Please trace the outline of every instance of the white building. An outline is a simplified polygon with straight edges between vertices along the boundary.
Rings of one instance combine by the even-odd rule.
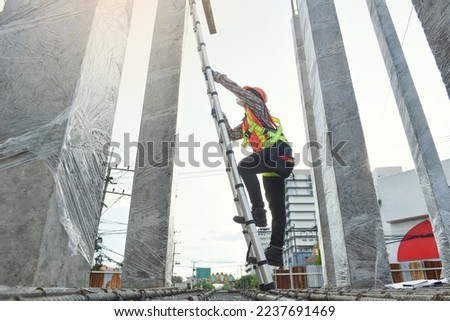
[[[387,167],[383,168],[377,168],[373,171],[373,175],[382,217],[383,225],[389,256],[389,262],[394,263],[401,262],[439,259],[436,244],[432,234],[431,225],[428,218],[428,212],[424,198],[419,183],[417,174],[415,170],[402,171],[402,167]],[[450,160],[444,160],[442,164],[448,183],[450,180]]]
[[[264,249],[268,247],[270,243],[271,233],[271,229],[270,227],[267,227],[263,228],[259,228],[257,229],[258,235],[259,238],[263,249]]]
[[[311,171],[308,169],[295,169],[294,176],[290,176],[286,181],[286,213],[287,219],[286,223],[285,242],[284,250],[283,254],[285,263],[284,267],[291,267],[305,264],[307,259],[312,256],[313,248],[314,244],[318,241],[317,236],[316,206],[311,177]]]

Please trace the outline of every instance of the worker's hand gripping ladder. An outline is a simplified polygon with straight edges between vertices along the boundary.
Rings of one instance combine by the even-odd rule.
[[[259,239],[254,221],[251,212],[250,207],[244,187],[238,172],[237,165],[229,136],[227,131],[215,86],[213,78],[213,72],[209,64],[206,48],[203,37],[197,9],[197,4],[195,0],[189,0],[191,13],[193,20],[194,28],[203,71],[210,101],[213,115],[221,146],[226,166],[226,169],[234,197],[234,200],[239,214],[245,218],[246,223],[243,227],[243,231],[249,250],[249,256],[255,258],[256,275],[257,275],[261,290],[269,290],[275,288],[271,272]],[[202,1],[208,5],[209,1]]]

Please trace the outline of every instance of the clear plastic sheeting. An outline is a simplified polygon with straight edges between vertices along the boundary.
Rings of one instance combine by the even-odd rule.
[[[23,1],[6,1],[4,9],[0,14],[0,125],[0,177],[14,184],[0,187],[0,209],[7,222],[2,228],[2,251],[11,261],[15,260],[14,246],[22,246],[17,242],[39,241],[41,245],[29,251],[27,260],[38,270],[44,267],[42,255],[53,255],[62,261],[68,256],[81,255],[90,265],[92,261],[95,238],[100,216],[102,192],[106,167],[105,145],[110,141],[124,57],[133,0],[45,0]],[[60,240],[54,216],[62,225],[66,233]],[[15,238],[16,229],[24,232],[20,240]],[[1,265],[2,272],[7,273],[8,266]]]
[[[390,80],[411,152],[419,179],[419,184],[423,193],[443,267],[442,276],[448,278],[450,274],[450,193],[447,182],[424,111],[406,61],[399,39],[396,34],[394,26],[387,6],[384,0],[366,0],[375,31]]]
[[[178,97],[184,37],[186,26],[186,7],[187,1],[183,0],[158,1],[153,33],[151,52],[146,85],[139,136],[139,142],[148,148],[147,155],[139,159],[135,168],[125,251],[122,276],[123,286],[128,288],[141,287],[162,287],[170,284],[173,270],[173,250],[174,246],[173,213],[171,206],[175,197],[173,185],[176,183],[174,169],[175,145],[171,143],[175,137],[177,128]]]
[[[450,2],[447,0],[425,1],[421,0],[413,0],[413,2],[415,9],[424,29],[428,41],[434,55],[443,80],[446,87],[447,93],[450,99],[450,58],[449,54],[450,50],[450,22],[449,18],[450,14]]]
[[[358,288],[367,287],[381,287],[392,280],[378,205],[367,155],[365,142],[341,33],[333,0],[306,0],[297,2],[299,20],[295,31],[303,36],[304,62],[300,62],[301,73],[307,75],[309,82],[313,114],[309,117],[314,123],[308,123],[316,132],[317,141],[326,148],[320,150],[320,158],[323,162],[316,184],[323,182],[323,187],[318,188],[318,199],[326,209],[326,217],[320,216],[321,239],[328,241],[324,245],[327,286],[352,287]],[[345,142],[341,155],[346,164],[340,164],[337,159],[330,159],[329,151],[339,143]],[[304,93],[309,89],[302,88]],[[332,264],[328,261],[332,257]]]

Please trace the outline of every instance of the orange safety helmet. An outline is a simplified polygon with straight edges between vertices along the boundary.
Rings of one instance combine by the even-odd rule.
[[[243,89],[249,91],[253,91],[257,92],[260,97],[261,97],[265,104],[268,100],[267,95],[264,90],[258,87],[244,86]]]

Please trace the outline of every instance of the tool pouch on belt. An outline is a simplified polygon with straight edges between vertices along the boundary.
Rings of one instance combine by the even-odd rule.
[[[289,156],[281,155],[283,156],[278,156],[277,161],[276,170],[275,172],[282,177],[285,178],[289,177],[289,176],[292,172],[295,164],[295,160],[293,157]]]
[[[275,162],[274,167],[274,172],[283,178],[287,178],[292,172],[295,165],[295,160],[292,156],[292,150],[288,143],[282,142],[278,142],[275,146],[271,147],[271,159]]]

